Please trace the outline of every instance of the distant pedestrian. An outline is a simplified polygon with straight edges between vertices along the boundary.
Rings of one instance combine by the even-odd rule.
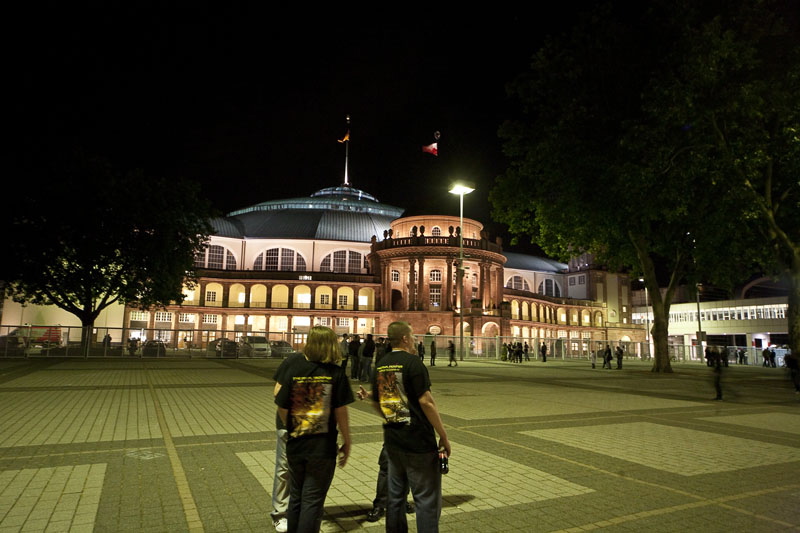
[[[547,347],[543,341],[540,348],[540,353],[542,358],[542,362],[546,362],[547,358]]]
[[[424,363],[425,348],[424,343],[420,341],[417,346],[417,354],[420,358],[420,360]]]
[[[530,361],[529,352],[529,346],[527,342],[524,342],[523,346],[523,350],[524,360],[526,361]]]
[[[621,346],[616,346],[615,351],[617,362],[617,369],[622,369],[622,365],[624,352]]]
[[[609,345],[607,343],[603,353],[603,366],[604,370],[607,366],[608,369],[612,369],[611,363],[612,359],[612,353]]]
[[[458,366],[455,353],[456,353],[456,349],[453,341],[451,340],[448,345],[449,361],[448,367],[449,366]]]
[[[722,379],[723,367],[721,354],[713,346],[711,356],[713,365],[714,383],[715,391],[716,393],[715,400],[722,401],[723,397],[722,390]]]
[[[102,343],[103,345],[106,349],[111,347],[111,343],[112,339],[111,335],[107,332],[103,339]]]
[[[435,366],[436,352],[436,344],[435,340],[431,340],[430,353],[430,366]]]
[[[351,379],[359,380],[360,376],[361,362],[359,353],[361,346],[361,344],[359,335],[353,335],[349,343],[348,348],[349,358],[351,362]]]
[[[784,363],[789,372],[791,382],[797,394],[800,394],[800,366],[797,357],[789,350],[784,357]]]
[[[373,359],[375,354],[376,344],[373,339],[373,334],[367,334],[365,342],[362,345],[360,349],[361,360],[360,381],[365,382],[371,381],[373,364]]]

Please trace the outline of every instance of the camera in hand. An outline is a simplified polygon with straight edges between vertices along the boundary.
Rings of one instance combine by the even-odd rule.
[[[448,458],[446,452],[440,450],[439,455],[440,472],[443,474],[448,474],[449,470]]]

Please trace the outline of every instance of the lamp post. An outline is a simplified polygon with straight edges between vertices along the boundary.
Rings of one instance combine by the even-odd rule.
[[[702,284],[696,282],[696,294],[697,316],[698,325],[697,338],[697,343],[698,359],[702,361],[703,359],[703,353],[702,342],[704,339],[704,334],[702,330],[700,308],[700,291]]]
[[[474,188],[462,183],[456,182],[451,188],[449,192],[458,195],[460,199],[460,215],[459,238],[459,252],[458,277],[459,311],[459,346],[460,358],[463,362],[464,354],[464,297],[463,290],[464,270],[463,261],[464,257],[463,250],[463,235],[464,231],[463,224],[463,207],[464,195],[474,192]]]
[[[646,314],[645,318],[646,326],[646,342],[648,359],[651,352],[650,348],[649,327],[649,306],[648,291],[646,283],[644,287],[645,291],[645,298],[646,308],[645,310]],[[644,278],[640,278],[639,280],[644,283]]]

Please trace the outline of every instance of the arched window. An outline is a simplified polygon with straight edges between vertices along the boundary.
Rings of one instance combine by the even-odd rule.
[[[430,273],[430,281],[433,282],[441,282],[442,280],[442,271],[437,269],[435,270],[431,270]]]
[[[338,250],[322,258],[320,266],[320,270],[324,272],[353,273],[361,273],[363,268],[363,256],[359,252],[344,250]]]
[[[506,284],[506,288],[510,288],[512,289],[530,291],[530,288],[528,283],[522,276],[516,275],[508,279]]]
[[[431,235],[434,236],[441,236],[441,228],[437,226],[434,226],[431,231]]]
[[[285,248],[273,248],[267,250],[256,257],[253,266],[253,270],[282,271],[306,271],[306,264],[305,260],[301,254],[291,249]]]
[[[538,293],[548,296],[556,297],[560,297],[561,293],[559,285],[555,281],[551,279],[547,279],[540,283],[538,289]]]
[[[398,270],[391,270],[391,281],[394,282],[399,282],[400,276],[400,274]]]
[[[219,245],[212,245],[196,255],[195,260],[195,266],[201,268],[235,270],[237,266],[235,257],[231,251]]]

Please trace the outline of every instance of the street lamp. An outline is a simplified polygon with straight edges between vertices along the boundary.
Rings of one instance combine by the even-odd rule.
[[[459,253],[458,275],[459,307],[459,328],[460,342],[459,344],[460,358],[463,362],[464,354],[464,289],[463,285],[464,273],[463,258],[464,260],[463,247],[463,235],[464,231],[463,222],[463,207],[464,195],[474,192],[474,188],[459,182],[455,182],[449,191],[450,193],[458,195],[460,199]]]
[[[696,283],[696,292],[697,314],[698,327],[697,336],[697,343],[698,359],[702,361],[703,359],[703,352],[702,341],[706,339],[704,333],[702,330],[701,320],[700,303],[700,292],[702,285],[701,283]]]
[[[646,283],[644,287],[645,291],[646,314],[645,318],[646,324],[646,341],[648,359],[651,352],[650,348],[649,327],[649,310],[648,291]],[[644,278],[639,278],[640,282],[644,282]]]

